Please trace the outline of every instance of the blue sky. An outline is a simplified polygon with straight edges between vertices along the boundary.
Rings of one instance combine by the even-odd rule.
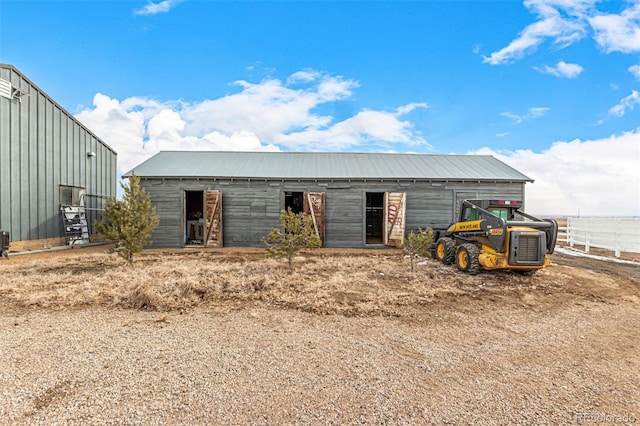
[[[0,62],[14,65],[119,153],[119,172],[127,171],[159,150],[197,149],[202,150],[372,151],[438,154],[492,154],[536,180],[527,186],[527,210],[541,214],[640,216],[640,1],[544,0],[510,1],[182,1],[60,1],[0,0]]]

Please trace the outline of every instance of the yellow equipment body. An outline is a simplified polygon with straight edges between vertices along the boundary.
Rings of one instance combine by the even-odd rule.
[[[461,205],[459,221],[451,225],[438,239],[433,248],[433,256],[446,264],[453,263],[462,271],[474,274],[482,270],[508,269],[523,272],[534,272],[549,265],[549,255],[553,252],[557,237],[558,226],[556,221],[550,219],[542,220],[520,211],[521,203],[516,201],[494,200],[464,200]]]

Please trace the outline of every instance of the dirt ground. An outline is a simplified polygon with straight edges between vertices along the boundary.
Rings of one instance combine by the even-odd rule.
[[[100,423],[116,420],[132,424],[147,418],[151,423],[356,424],[523,424],[640,423],[640,264],[599,260],[554,252],[551,266],[529,277],[507,271],[468,276],[428,258],[420,261],[414,274],[409,271],[409,260],[396,250],[321,250],[296,258],[294,272],[287,269],[283,260],[266,259],[262,249],[176,250],[147,250],[131,269],[101,246],[9,257],[0,263],[0,359],[6,371],[0,374],[0,401],[10,401],[0,412],[14,423],[45,424],[47,419],[68,420],[64,413],[92,392],[117,406],[120,414],[107,410],[105,415],[84,407],[81,415]],[[86,326],[95,334],[125,324],[147,324],[184,342],[207,336],[208,344],[218,348],[214,358],[242,353],[247,372],[221,372],[215,394],[207,388],[197,391],[219,404],[228,404],[228,410],[195,415],[182,397],[173,395],[186,411],[169,422],[168,414],[150,409],[160,402],[142,391],[138,397],[139,413],[121,417],[135,402],[103,394],[79,378],[80,371],[69,373],[79,389],[66,389],[58,399],[37,388],[17,399],[9,397],[18,385],[5,368],[23,368],[32,356],[34,366],[42,353],[11,356],[5,339],[17,339],[22,323],[33,329],[28,333],[37,343],[52,338],[53,350],[71,351],[69,341]],[[61,374],[35,368],[23,378],[48,377],[55,383]],[[149,363],[148,368],[158,370],[153,357],[138,356]],[[263,348],[249,357],[245,346],[250,339],[252,348]],[[66,323],[58,334],[45,324]],[[193,373],[176,364],[183,378]],[[198,329],[198,336],[187,335],[186,328]],[[123,366],[103,370],[115,375]],[[94,379],[108,387],[110,379]],[[114,341],[110,357],[119,351]],[[220,396],[221,385],[230,393]],[[137,389],[135,382],[121,385]],[[207,322],[210,332],[199,327]],[[184,351],[178,343],[172,350]],[[286,390],[277,381],[287,381]],[[153,339],[143,345],[154,347]]]
[[[345,306],[345,298],[358,299],[358,292],[372,297],[388,291],[407,298],[408,302],[403,304],[403,310],[410,310],[423,304],[424,288],[411,295],[401,293],[425,285],[433,290],[428,298],[433,308],[449,309],[450,304],[457,305],[461,297],[480,303],[496,303],[524,305],[542,310],[573,303],[580,299],[600,301],[604,302],[622,300],[637,303],[640,278],[640,254],[625,253],[626,261],[616,262],[611,253],[601,251],[600,258],[589,257],[561,248],[551,256],[552,265],[530,277],[507,271],[483,272],[476,276],[463,275],[453,267],[442,265],[432,259],[423,259],[416,268],[416,273],[408,273],[409,260],[399,250],[319,249],[296,258],[294,271],[287,271],[284,261],[265,259],[265,250],[257,248],[228,248],[220,249],[146,250],[136,262],[144,271],[147,265],[165,264],[167,269],[175,271],[172,265],[176,262],[188,261],[194,264],[239,265],[239,270],[255,272],[253,279],[261,280],[261,272],[276,270],[285,275],[272,277],[280,282],[303,277],[303,281],[314,280],[313,284],[299,286],[298,291],[312,290],[331,275],[331,287],[335,290],[333,304]],[[35,309],[39,307],[62,308],[81,306],[102,305],[104,301],[89,299],[51,301],[46,290],[53,288],[59,293],[66,289],[58,274],[66,270],[79,272],[74,274],[77,279],[69,280],[69,287],[105,272],[108,267],[118,270],[125,281],[140,268],[136,266],[129,270],[116,255],[108,254],[109,245],[96,245],[71,249],[51,250],[1,259],[0,268],[15,271],[14,282],[0,288],[5,312]],[[234,297],[220,298],[210,292],[197,306],[213,302],[237,302],[256,301],[251,297]],[[146,306],[151,309],[167,310],[184,308],[182,299],[173,304],[160,301],[158,306]],[[325,310],[307,306],[307,310],[318,313],[367,314],[366,311]],[[231,276],[229,285],[233,287],[237,270],[233,268],[226,270]],[[23,295],[42,293],[42,301],[35,298],[22,300]],[[351,260],[354,264],[358,275],[350,277],[348,267]],[[337,283],[331,270],[340,269]],[[390,316],[407,316],[389,309]],[[45,285],[49,277],[53,277],[54,283]],[[245,289],[234,291],[230,293],[246,293]],[[189,274],[183,274],[183,281],[189,279]],[[194,270],[195,277],[203,271]],[[289,308],[301,308],[294,303]],[[254,268],[246,268],[247,265],[258,265]],[[311,299],[318,295],[306,294]],[[214,268],[211,273],[221,274]],[[160,299],[167,294],[158,294]]]

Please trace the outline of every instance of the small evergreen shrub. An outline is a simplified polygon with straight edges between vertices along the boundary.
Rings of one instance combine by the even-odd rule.
[[[430,253],[430,247],[434,240],[433,229],[429,228],[423,229],[419,227],[416,234],[412,230],[405,239],[402,248],[404,254],[410,256],[411,272],[414,272],[414,260],[415,256],[425,256]]]
[[[291,207],[286,210],[282,210],[279,218],[281,226],[272,228],[269,234],[261,239],[261,243],[265,245],[269,256],[278,258],[283,257],[287,257],[289,268],[292,269],[292,258],[300,249],[314,249],[321,246],[321,241],[314,228],[311,216],[302,213],[296,214],[292,212]]]
[[[143,251],[144,245],[151,245],[149,239],[153,231],[159,225],[159,217],[154,206],[152,207],[149,194],[140,185],[140,178],[134,174],[128,180],[128,184],[121,184],[124,191],[124,196],[122,200],[111,198],[106,201],[102,220],[95,225],[96,229],[108,239],[116,242],[113,251],[126,260],[128,264],[132,264],[134,255]]]

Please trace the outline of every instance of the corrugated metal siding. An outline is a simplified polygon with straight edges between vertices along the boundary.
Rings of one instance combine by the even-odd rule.
[[[274,152],[205,152],[167,151],[156,154],[124,175],[128,176],[132,172],[141,177],[203,177],[277,179],[412,179],[530,181],[531,179],[492,156],[462,155],[388,154],[380,153],[296,153]]]
[[[266,236],[272,227],[278,226],[278,218],[284,203],[284,191],[325,192],[325,227],[326,247],[347,247],[356,248],[365,246],[365,192],[403,192],[407,194],[406,211],[406,232],[422,227],[446,228],[453,220],[455,213],[454,202],[457,194],[471,193],[480,198],[493,198],[501,196],[520,199],[524,199],[524,183],[455,183],[437,185],[427,182],[404,183],[390,180],[373,182],[356,181],[336,183],[326,179],[315,182],[279,181],[266,181],[195,179],[153,179],[143,178],[140,183],[148,191],[160,217],[160,224],[152,236],[153,247],[182,247],[184,239],[184,191],[201,191],[213,188],[222,192],[222,214],[224,246],[260,246],[260,238]]]
[[[29,93],[20,100],[0,97],[0,229],[10,231],[12,241],[61,237],[62,233],[59,209],[59,185],[86,187],[86,193],[109,196],[116,196],[116,153],[12,66],[0,65],[0,78]],[[87,151],[96,151],[96,157],[88,158]]]

